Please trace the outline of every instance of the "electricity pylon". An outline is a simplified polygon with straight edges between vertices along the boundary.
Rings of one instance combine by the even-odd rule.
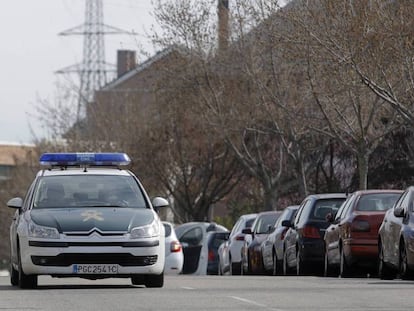
[[[114,70],[113,66],[109,64],[105,61],[105,50],[104,35],[109,34],[130,34],[127,31],[104,24],[103,19],[103,0],[85,0],[85,20],[83,24],[64,31],[58,34],[63,36],[76,35],[80,35],[84,36],[83,47],[83,59],[81,63],[69,66],[56,72],[59,73],[77,73],[80,78],[77,112],[77,121],[87,118],[87,112],[86,105],[93,100],[94,91],[98,90],[106,84],[107,80],[107,73]]]

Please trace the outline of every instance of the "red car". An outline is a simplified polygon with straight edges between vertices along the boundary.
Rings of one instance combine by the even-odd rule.
[[[401,195],[403,191],[399,190],[364,190],[362,191],[357,191],[350,195],[338,211],[335,216],[331,215],[327,216],[331,224],[326,230],[324,239],[325,243],[325,267],[324,272],[325,276],[336,276],[347,277],[355,273],[357,268],[362,268],[364,272],[376,272],[377,267],[378,249],[378,231],[387,210],[391,208]]]

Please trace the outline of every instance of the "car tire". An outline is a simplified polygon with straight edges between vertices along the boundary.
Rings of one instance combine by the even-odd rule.
[[[132,275],[131,277],[131,281],[132,285],[144,285],[145,283],[145,276],[143,275],[139,275],[140,274],[136,275]]]
[[[230,275],[241,275],[242,266],[241,263],[234,263],[230,261],[230,268],[229,266],[230,271]]]
[[[403,240],[400,242],[400,246],[399,265],[399,271],[401,279],[407,280],[408,279],[412,279],[413,277],[413,272],[409,269],[407,257],[407,254],[404,241]]]
[[[10,282],[12,286],[18,286],[19,284],[19,273],[13,266],[11,262],[10,264]]]
[[[302,258],[301,253],[299,249],[299,247],[296,256],[296,274],[297,276],[306,275],[306,269],[305,264]]]
[[[19,274],[18,270],[14,269],[12,261],[12,256],[10,253],[10,282],[12,286],[18,286],[19,284]]]
[[[378,277],[383,280],[391,280],[395,278],[396,276],[396,272],[385,263],[384,258],[383,248],[381,243],[379,243],[379,251],[378,270]]]
[[[21,261],[20,249],[18,247],[18,284],[20,288],[25,289],[31,289],[36,288],[38,283],[38,279],[37,275],[26,275],[23,271]]]
[[[346,278],[351,276],[352,272],[352,270],[349,264],[347,263],[345,255],[343,249],[343,247],[341,247],[340,252],[340,263],[339,274],[341,278]]]
[[[164,281],[164,273],[162,273],[158,275],[146,275],[145,278],[145,286],[148,288],[159,288],[163,287]]]

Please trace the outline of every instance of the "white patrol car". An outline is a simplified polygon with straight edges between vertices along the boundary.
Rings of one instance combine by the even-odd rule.
[[[10,228],[11,258],[10,276],[12,285],[28,288],[37,287],[38,275],[50,275],[54,277],[78,277],[90,279],[97,279],[114,277],[131,278],[132,284],[150,287],[162,287],[164,282],[165,245],[164,228],[155,209],[168,205],[167,200],[157,197],[150,201],[138,178],[131,172],[120,167],[130,164],[130,158],[124,153],[49,153],[41,155],[40,162],[44,169],[38,172],[24,199],[14,198],[8,201],[7,206],[17,209]]]

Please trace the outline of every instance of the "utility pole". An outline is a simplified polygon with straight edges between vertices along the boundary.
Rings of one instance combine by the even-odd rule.
[[[84,36],[83,47],[83,59],[81,63],[69,66],[56,72],[59,73],[77,73],[80,79],[79,84],[78,100],[76,116],[77,123],[83,120],[87,121],[87,111],[86,107],[89,102],[93,101],[94,92],[104,86],[107,82],[107,73],[115,71],[114,66],[109,64],[105,60],[105,50],[104,35],[109,34],[131,34],[121,29],[103,24],[103,0],[85,0],[85,20],[83,24],[64,31],[58,34],[63,36],[78,35]]]

